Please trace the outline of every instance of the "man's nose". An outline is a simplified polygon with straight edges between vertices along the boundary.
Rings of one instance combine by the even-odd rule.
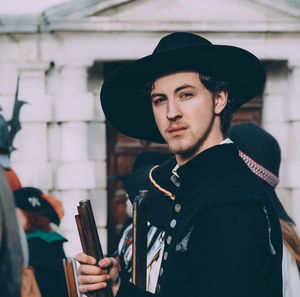
[[[171,121],[173,121],[177,120],[177,119],[182,117],[182,114],[177,102],[169,100],[171,101],[168,102],[167,113],[167,119]]]

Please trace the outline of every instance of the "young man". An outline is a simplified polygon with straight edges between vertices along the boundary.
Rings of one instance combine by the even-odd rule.
[[[282,296],[282,283],[281,268],[282,246],[280,226],[268,194],[239,156],[237,147],[225,136],[230,123],[231,114],[240,106],[261,92],[265,79],[265,73],[258,59],[250,53],[237,47],[216,45],[197,35],[188,33],[173,33],[161,39],[153,54],[136,61],[119,70],[104,82],[101,93],[101,103],[106,116],[113,126],[126,135],[155,142],[167,142],[171,152],[175,154],[177,163],[173,171],[178,189],[169,196],[168,203],[155,199],[149,201],[149,211],[160,208],[165,215],[165,246],[155,295],[170,297],[194,296],[209,297],[239,297],[243,296],[270,297]],[[119,278],[115,260],[107,257],[98,263],[92,258],[82,253],[77,255],[77,259],[81,264],[79,270],[79,289],[84,293],[106,287],[109,279],[115,296],[153,296],[128,282]],[[160,176],[156,172],[159,167],[150,172],[154,186],[162,187]]]

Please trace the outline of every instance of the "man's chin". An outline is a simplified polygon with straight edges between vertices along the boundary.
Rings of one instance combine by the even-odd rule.
[[[169,151],[174,154],[180,155],[184,158],[189,158],[189,157],[194,155],[199,149],[200,145],[201,147],[202,142],[194,142],[196,143],[189,142],[189,143],[181,141],[175,141],[173,142],[169,142],[168,145]]]
[[[192,148],[192,146],[184,143],[181,142],[183,141],[172,141],[174,142],[169,142],[168,147],[169,147],[169,151],[174,154],[185,154],[191,150]]]

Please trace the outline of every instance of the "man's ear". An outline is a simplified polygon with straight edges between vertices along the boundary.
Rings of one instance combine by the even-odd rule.
[[[228,92],[226,91],[221,91],[215,96],[214,101],[214,111],[216,115],[220,114],[223,110],[227,104],[228,98]]]

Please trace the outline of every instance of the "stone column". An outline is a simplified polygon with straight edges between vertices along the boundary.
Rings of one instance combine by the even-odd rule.
[[[49,132],[49,142],[51,146],[51,159],[55,165],[55,193],[62,198],[66,213],[61,225],[62,231],[69,241],[65,246],[66,253],[71,256],[77,253],[81,250],[78,234],[74,218],[75,213],[77,213],[77,206],[79,201],[85,199],[91,199],[104,251],[106,252],[106,201],[107,197],[106,192],[106,157],[104,157],[104,151],[106,139],[105,134],[104,123],[100,123],[95,117],[95,102],[93,93],[88,91],[87,82],[87,70],[92,65],[92,61],[79,61],[79,59],[66,61],[64,65],[60,66],[61,93],[55,96],[54,113],[54,122],[51,126]]]
[[[289,77],[289,95],[287,99],[288,109],[288,120],[290,124],[290,128],[288,136],[289,153],[289,157],[287,165],[287,180],[288,186],[291,191],[292,202],[293,208],[293,217],[296,222],[298,231],[300,231],[300,180],[299,176],[300,168],[300,105],[300,60],[294,61],[290,60],[289,63],[290,74]]]
[[[13,102],[14,98],[14,94],[16,86],[17,78],[18,75],[16,67],[16,61],[18,58],[18,45],[17,41],[5,35],[0,35],[0,78],[1,76],[0,83],[0,101],[1,113],[5,118],[6,120],[10,120],[12,115]]]
[[[50,97],[45,93],[45,72],[48,67],[49,63],[45,62],[38,62],[34,63],[23,63],[18,65],[18,69],[20,74],[19,99],[29,103],[24,105],[21,110],[20,117],[22,124],[22,129],[16,138],[16,146],[18,150],[12,154],[12,161],[15,162],[15,168],[20,175],[21,181],[24,186],[34,186],[46,191],[51,190],[53,186],[52,175],[52,169],[48,160],[47,127],[52,118]]]
[[[17,37],[15,40],[18,45],[18,55],[15,61],[16,72],[20,75],[19,92],[19,99],[28,102],[21,108],[20,118],[22,126],[22,130],[16,135],[15,144],[17,151],[12,153],[12,164],[20,178],[23,186],[31,186],[39,188],[46,192],[53,188],[52,171],[48,158],[47,133],[47,125],[52,119],[50,99],[46,93],[45,84],[45,72],[49,66],[49,62],[41,59],[39,51],[39,38],[35,35],[23,35]],[[12,95],[11,102],[13,106],[14,99]],[[12,81],[16,84],[16,78]]]
[[[286,178],[288,169],[287,165],[290,157],[289,146],[289,138],[288,136],[290,125],[288,118],[288,106],[289,86],[288,79],[289,71],[285,62],[281,61],[275,62],[266,64],[267,78],[263,101],[263,127],[277,139],[281,148],[280,182],[276,189],[278,196],[288,212],[292,215],[291,190],[290,192],[289,183]]]

